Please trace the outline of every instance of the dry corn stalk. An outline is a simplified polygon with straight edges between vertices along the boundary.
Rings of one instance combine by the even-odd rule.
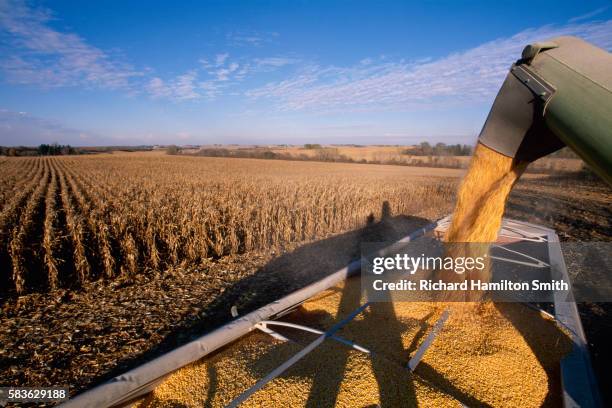
[[[388,201],[394,214],[416,214],[430,208],[446,206],[452,197],[455,183],[449,179],[418,178],[407,180],[403,168],[378,170],[375,166],[162,156],[146,154],[37,158],[8,158],[0,163],[0,167],[8,176],[0,180],[0,264],[2,268],[2,289],[13,290],[18,279],[20,291],[28,291],[37,280],[51,288],[77,286],[100,277],[111,279],[121,274],[131,275],[181,266],[188,268],[214,258],[269,248],[278,248],[287,243],[312,239],[362,227],[371,214],[379,219],[383,202]],[[42,247],[40,271],[21,270],[22,244],[32,248]],[[22,232],[13,228],[26,222],[27,208],[33,206],[38,209]],[[49,188],[36,194],[38,205],[31,202],[44,177]],[[18,267],[14,273],[11,253]]]

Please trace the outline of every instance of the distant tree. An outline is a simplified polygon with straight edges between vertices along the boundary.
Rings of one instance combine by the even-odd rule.
[[[313,144],[307,143],[309,144],[304,144],[304,148],[307,149],[320,149],[323,147],[319,144]]]
[[[275,159],[277,158],[277,154],[271,151],[264,151],[262,155],[263,158],[266,159]]]
[[[76,153],[75,149],[73,148],[69,145],[64,145],[66,146],[61,146],[59,155],[60,154],[63,155],[71,155]]]
[[[426,155],[426,156],[434,154],[433,153],[433,149],[429,143],[427,142],[422,142],[421,144],[420,142],[420,147],[421,155]]]
[[[166,150],[166,154],[173,155],[179,154],[180,150],[180,149],[178,146],[174,145],[169,145]]]
[[[472,150],[471,146],[459,144],[447,145],[444,143],[436,143],[433,147],[427,142],[421,142],[419,145],[402,150],[402,154],[418,156],[469,156],[472,154]]]
[[[449,154],[448,153],[446,148],[447,146],[443,143],[436,143],[436,144],[433,148],[433,155],[437,156],[441,156]]]

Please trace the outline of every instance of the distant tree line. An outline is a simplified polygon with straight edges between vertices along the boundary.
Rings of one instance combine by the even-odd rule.
[[[62,145],[55,143],[52,144],[42,144],[37,147],[31,146],[11,146],[13,147],[0,146],[0,155],[12,157],[19,156],[40,156],[63,155],[71,155],[84,153],[79,150],[68,145]]]
[[[11,147],[0,147],[0,155],[9,156],[17,156],[17,151],[15,148]]]
[[[55,143],[51,144],[43,144],[39,145],[38,150],[38,154],[44,156],[68,155],[78,154],[78,151],[69,145],[62,145]]]
[[[276,159],[297,160],[301,159],[287,154],[276,153],[269,150],[257,149],[238,149],[216,148],[202,148],[195,154],[199,156],[216,157],[248,158],[265,159]]]
[[[456,144],[448,145],[444,143],[437,143],[433,146],[427,142],[421,142],[419,145],[407,148],[402,153],[407,155],[422,156],[470,156],[472,153],[472,146],[463,144]]]
[[[427,142],[423,142],[418,145],[406,148],[402,152],[403,154],[417,156],[471,156],[473,152],[473,146],[462,144],[454,144],[448,145],[444,143],[436,143],[434,146]],[[575,159],[580,158],[570,149],[566,147],[552,153],[547,157],[556,158],[570,158]]]
[[[41,156],[64,155],[80,155],[89,154],[108,153],[116,151],[132,152],[147,151],[151,151],[154,147],[150,145],[126,146],[100,146],[78,147],[73,147],[70,145],[63,145],[56,143],[50,144],[42,144],[38,146],[0,146],[0,156]]]
[[[304,161],[346,162],[349,163],[357,162],[347,156],[339,153],[337,148],[317,148],[315,152],[314,156],[303,154],[294,155],[294,154],[274,152],[268,149],[254,148],[241,148],[237,149],[217,148],[201,148],[195,155],[201,156],[214,157],[246,158],[263,159],[283,160]]]
[[[19,146],[14,147],[10,147],[0,146],[0,155],[12,157],[19,156],[36,156],[38,153],[37,148],[33,147]]]

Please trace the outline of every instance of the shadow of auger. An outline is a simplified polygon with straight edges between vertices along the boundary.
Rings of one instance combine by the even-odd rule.
[[[425,362],[421,362],[417,367],[413,374],[418,376],[422,380],[428,384],[433,388],[442,391],[451,396],[465,406],[469,406],[470,408],[479,407],[492,407],[492,406],[469,395],[457,388],[448,380]]]
[[[154,347],[142,351],[139,355],[118,361],[115,368],[100,376],[93,379],[90,384],[94,386],[119,375],[130,369],[162,355],[190,341],[190,339],[212,331],[233,319],[230,313],[231,306],[237,306],[240,315],[244,315],[337,271],[360,256],[361,244],[365,242],[392,241],[399,239],[416,230],[430,224],[429,220],[419,217],[400,215],[393,216],[388,202],[382,202],[381,221],[376,222],[374,213],[366,219],[366,225],[361,228],[305,244],[292,251],[276,257],[253,273],[227,288],[207,306],[206,315],[195,320],[192,315],[185,315],[183,319],[177,321],[174,329],[169,333]],[[215,396],[212,391],[209,401]]]

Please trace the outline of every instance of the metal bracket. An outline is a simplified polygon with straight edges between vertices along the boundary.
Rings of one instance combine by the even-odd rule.
[[[540,77],[532,70],[523,65],[518,65],[514,64],[511,69],[512,74],[535,95],[544,103],[544,112],[547,104],[555,92],[555,88]]]

